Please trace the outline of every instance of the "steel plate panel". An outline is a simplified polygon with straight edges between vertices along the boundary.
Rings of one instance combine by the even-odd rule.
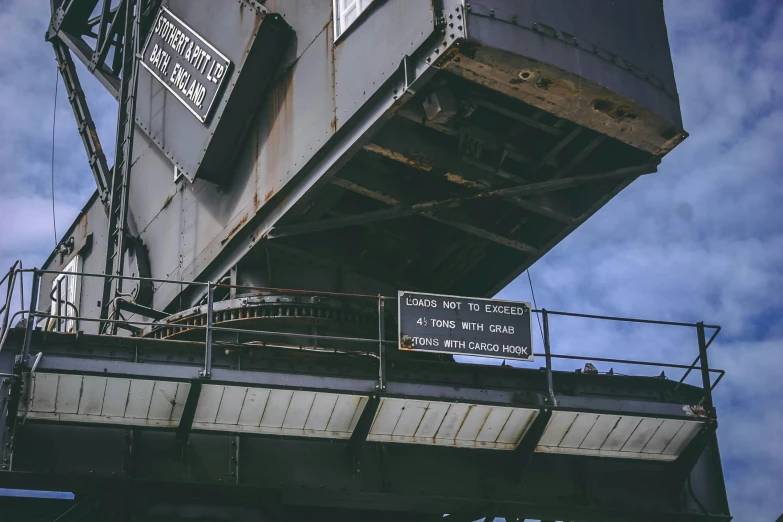
[[[59,375],[55,374],[35,373],[34,378],[32,401],[32,410],[42,412],[54,412],[55,410]]]
[[[445,418],[450,406],[449,403],[429,402],[426,411],[415,434],[415,438],[417,442],[421,442],[425,441],[430,442],[435,437]]]
[[[623,447],[621,451],[638,453],[642,450],[662,424],[664,420],[660,419],[652,419],[644,418]]]
[[[609,435],[618,423],[621,417],[614,415],[599,415],[592,427],[579,447],[585,449],[592,449],[596,450],[600,449],[607,439]]]
[[[248,388],[244,387],[226,386],[223,394],[216,418],[215,422],[219,424],[237,424],[241,413],[243,404],[246,398]]]
[[[59,379],[57,389],[57,395],[55,409],[56,413],[77,413],[80,399],[82,382],[83,378],[81,375],[70,375],[62,374]]]
[[[434,18],[433,3],[428,1],[392,1],[388,2],[376,2],[365,15],[364,19],[354,23],[349,32],[339,39],[334,47],[337,129],[341,128],[398,68],[406,55],[412,55],[434,31]],[[372,49],[372,59],[368,59],[368,49]]]
[[[194,423],[214,423],[216,418],[225,388],[224,386],[208,385],[203,385],[194,417]]]
[[[560,443],[559,446],[575,448],[580,447],[587,435],[594,425],[598,417],[598,414],[583,413],[579,413]]]
[[[125,410],[124,417],[144,419],[148,417],[151,399],[155,381],[149,380],[132,380],[130,386],[128,397],[128,401]]]
[[[638,417],[621,417],[617,424],[613,429],[600,449],[605,450],[612,450],[619,451],[631,436],[642,419]]]
[[[538,445],[543,446],[557,447],[561,442],[575,420],[578,413],[559,411],[555,411],[552,416]]]
[[[165,381],[155,381],[147,417],[153,420],[168,420],[171,418],[174,405],[176,400],[177,386],[177,382]]]
[[[506,407],[493,407],[490,412],[485,422],[477,436],[475,441],[482,442],[495,442],[498,438],[507,421],[508,421],[512,413],[512,408]]]
[[[686,421],[682,427],[663,451],[662,454],[667,455],[680,455],[693,438],[701,429],[703,427],[703,423],[697,422]]]
[[[450,405],[447,414],[446,414],[436,435],[436,439],[439,439],[443,441],[453,441],[456,437],[464,422],[470,408],[470,406],[466,404],[455,403]]]
[[[403,399],[391,399],[383,398],[370,431],[371,435],[391,435],[393,432],[402,414],[406,401]]]
[[[316,393],[307,391],[295,391],[292,397],[289,406],[282,424],[282,428],[290,429],[303,430],[306,423],[316,397]]]
[[[187,397],[190,391],[191,383],[178,383],[174,406],[173,407],[170,420],[178,422],[181,420],[183,411],[187,400]]]
[[[406,437],[411,437],[415,435],[425,415],[428,404],[426,401],[406,400],[399,419],[392,433],[395,436]]]
[[[661,425],[641,451],[644,453],[648,453],[661,454],[674,437],[684,425],[684,421],[666,419]]]
[[[107,377],[84,376],[82,384],[82,392],[77,414],[84,415],[100,415],[102,411],[107,382]]]
[[[326,429],[331,432],[345,432],[352,431],[353,424],[355,426],[354,418],[358,419],[367,398],[353,395],[341,395],[338,398]]]
[[[532,422],[538,415],[538,410],[531,410],[515,408],[499,435],[497,439],[497,443],[517,445],[520,441]]]
[[[318,393],[315,398],[308,417],[304,427],[305,430],[314,431],[326,431],[328,424],[333,412],[339,395],[324,393]]]
[[[129,379],[113,378],[108,378],[104,398],[102,413],[103,416],[114,417],[123,417],[128,403],[128,396],[130,389],[130,385],[131,381]]]
[[[471,442],[475,441],[480,431],[490,414],[491,408],[487,406],[471,405],[464,422],[463,423],[454,440],[472,441]]]
[[[294,392],[287,390],[271,390],[269,398],[259,426],[268,427],[281,428],[293,396]]]
[[[253,388],[249,388],[242,407],[238,420],[238,424],[244,426],[259,426],[270,394],[269,390]]]

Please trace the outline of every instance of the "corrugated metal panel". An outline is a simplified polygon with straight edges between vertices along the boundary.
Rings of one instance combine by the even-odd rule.
[[[561,453],[577,455],[656,460],[674,460],[679,455],[701,426],[702,422],[664,419],[568,412],[559,411],[554,413],[536,451],[550,453]]]
[[[537,411],[517,408],[411,400],[391,398],[383,398],[367,439],[374,441],[485,448],[490,449],[515,449]]]

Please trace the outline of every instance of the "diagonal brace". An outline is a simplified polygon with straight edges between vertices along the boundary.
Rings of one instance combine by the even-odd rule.
[[[305,223],[287,225],[273,228],[268,235],[270,239],[294,236],[381,221],[430,212],[442,208],[455,208],[468,202],[497,197],[518,196],[528,196],[572,188],[588,184],[605,182],[616,178],[633,177],[652,173],[657,171],[657,165],[645,164],[610,171],[597,174],[545,181],[483,192],[467,197],[426,202],[409,205],[402,205],[393,208]]]

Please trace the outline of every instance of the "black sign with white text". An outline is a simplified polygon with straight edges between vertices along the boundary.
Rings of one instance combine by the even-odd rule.
[[[530,303],[515,302],[400,291],[398,295],[399,319],[399,336],[400,350],[410,350],[533,361]]]
[[[231,65],[231,61],[189,27],[164,6],[160,10],[151,30],[143,52],[141,64],[202,122],[206,121],[219,94],[228,76]]]

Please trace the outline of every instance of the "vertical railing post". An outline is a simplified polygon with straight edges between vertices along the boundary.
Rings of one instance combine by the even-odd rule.
[[[548,389],[548,402],[550,406],[556,406],[556,401],[553,390],[552,368],[550,344],[550,337],[548,315],[547,309],[542,309],[543,329],[544,344],[546,364],[547,387]]]
[[[199,376],[207,379],[211,377],[212,355],[212,329],[213,319],[214,297],[214,287],[212,282],[208,282],[207,303],[206,326],[205,355],[204,368],[199,372]]]
[[[30,303],[29,312],[27,318],[26,327],[21,364],[26,364],[29,358],[30,347],[32,334],[35,326],[35,319],[37,310],[38,302],[40,281],[41,275],[38,269],[34,269],[33,272],[32,291],[30,299]]]
[[[376,385],[376,389],[383,392],[386,388],[386,364],[384,338],[385,306],[385,302],[382,296],[378,295],[378,339],[379,367],[378,382]]]
[[[698,322],[696,326],[699,349],[699,354],[701,366],[702,383],[704,394],[704,406],[707,412],[708,416],[712,417],[714,412],[713,407],[712,390],[707,353],[707,347],[705,335],[705,327],[703,322]]]
[[[62,313],[62,284],[66,277],[58,277],[57,282],[55,299],[56,305],[56,310],[52,310],[53,315],[57,316],[56,320],[56,331],[59,332],[67,330],[67,324],[65,330],[62,326],[62,322],[61,316],[66,315]]]

